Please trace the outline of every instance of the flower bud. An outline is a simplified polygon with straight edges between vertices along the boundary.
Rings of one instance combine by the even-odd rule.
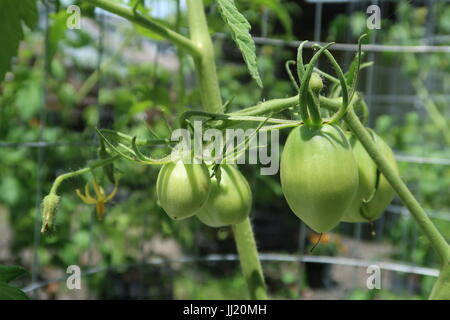
[[[50,194],[45,197],[44,198],[41,205],[42,214],[42,218],[43,220],[42,225],[41,232],[45,232],[49,230],[53,225],[60,199],[60,197],[54,194]]]

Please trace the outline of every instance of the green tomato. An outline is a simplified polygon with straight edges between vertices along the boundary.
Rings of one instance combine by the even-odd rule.
[[[311,228],[317,232],[326,232],[337,226],[351,203],[358,187],[358,167],[349,143],[345,135],[338,126],[326,124],[320,128],[302,125],[292,130],[289,135],[282,153],[280,168],[281,186],[285,197],[292,211]]]
[[[211,227],[222,227],[236,224],[241,222],[249,216],[252,203],[252,193],[249,184],[245,178],[235,166],[231,165],[220,165],[221,174],[220,183],[215,176],[211,178],[211,191],[206,202],[196,214],[200,221]]]
[[[309,84],[310,89],[314,92],[320,92],[323,88],[323,82],[319,74],[315,72],[313,72],[310,79]]]
[[[183,219],[194,215],[197,210],[206,202],[209,194],[211,181],[208,170],[205,164],[186,164],[181,160],[166,164],[162,167],[158,175],[156,186],[157,197],[161,206],[170,217],[174,219]]]
[[[368,222],[378,219],[393,199],[396,194],[384,176],[378,170],[376,165],[368,154],[365,149],[357,139],[353,137],[350,141],[354,142],[353,146],[353,150],[358,163],[359,170],[360,184],[359,189],[350,209],[346,212],[342,220],[346,222]],[[398,167],[393,153],[389,146],[373,131],[369,129],[371,135],[374,143],[380,152],[384,155],[395,171],[399,174]]]
[[[378,171],[379,178],[378,179],[378,184],[374,195],[372,199],[368,203],[364,203],[362,207],[362,212],[364,216],[370,221],[378,219],[392,201],[395,195],[395,192],[385,177]],[[397,174],[400,174],[398,168],[393,151],[391,149],[384,141],[384,140],[372,131],[373,136],[375,144],[386,158],[390,164]]]
[[[360,209],[363,202],[369,200],[372,196],[376,186],[377,172],[377,167],[358,139],[348,132],[347,136],[351,146],[358,166],[359,184],[357,192],[350,206],[346,211],[342,219],[345,222],[362,222],[361,218]]]

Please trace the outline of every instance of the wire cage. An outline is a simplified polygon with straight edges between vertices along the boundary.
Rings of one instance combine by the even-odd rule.
[[[83,18],[82,25],[94,40],[90,46],[76,48],[64,45],[59,47],[58,66],[50,39],[55,36],[54,18],[59,6],[68,5],[69,1],[40,1],[39,5],[41,34],[37,41],[42,59],[35,114],[34,137],[6,135],[7,140],[0,139],[0,152],[5,155],[16,154],[34,163],[27,193],[11,197],[34,199],[34,210],[17,205],[0,207],[0,219],[14,214],[35,226],[31,230],[13,219],[14,229],[6,222],[1,233],[0,262],[22,262],[30,270],[30,277],[20,283],[25,292],[34,298],[77,299],[149,299],[210,298],[203,288],[216,280],[220,298],[242,298],[232,295],[245,285],[239,274],[239,261],[228,230],[208,231],[198,224],[181,224],[181,230],[190,230],[185,240],[190,243],[189,248],[181,248],[174,239],[161,238],[159,230],[149,227],[155,223],[146,211],[159,215],[155,200],[141,209],[122,207],[113,213],[127,217],[128,211],[137,210],[138,227],[126,229],[134,238],[113,234],[121,239],[113,242],[102,234],[103,228],[85,206],[62,206],[60,215],[70,216],[58,222],[56,233],[64,231],[63,246],[74,240],[81,244],[78,249],[69,247],[64,254],[59,254],[50,237],[42,237],[40,206],[51,180],[65,170],[76,168],[95,156],[98,144],[93,127],[111,127],[122,118],[107,95],[123,86],[132,85],[124,80],[131,71],[139,75],[139,69],[130,71],[129,66],[149,64],[148,70],[154,74],[151,93],[156,95],[163,86],[177,89],[178,84],[169,79],[157,80],[163,69],[166,74],[175,74],[187,66],[182,80],[187,91],[195,85],[195,75],[188,59],[177,52],[170,44],[141,35],[126,21],[99,9],[94,11],[95,19]],[[349,299],[380,297],[379,291],[386,292],[383,298],[423,297],[438,274],[436,259],[407,210],[396,198],[380,219],[369,225],[342,223],[329,236],[322,246],[325,250],[310,251],[312,236],[306,225],[292,215],[287,206],[256,206],[252,212],[252,219],[269,290],[276,298]],[[411,73],[405,72],[406,57],[413,56],[421,64],[423,55],[441,57],[450,54],[450,36],[438,32],[439,10],[450,11],[448,1],[407,1],[414,8],[423,8],[427,13],[423,22],[424,36],[405,43],[389,43],[384,40],[384,28],[371,30],[368,43],[363,45],[367,61],[374,61],[373,66],[362,71],[359,89],[363,92],[370,110],[369,126],[377,129],[394,149],[402,175],[415,195],[426,204],[427,212],[440,229],[450,227],[450,207],[446,181],[450,160],[446,152],[448,145],[435,124],[430,109],[436,108],[446,117],[449,111],[441,106],[448,102],[449,68],[429,69],[420,88],[410,80]],[[306,0],[297,2],[302,17],[310,27],[294,31],[296,39],[271,35],[279,23],[271,10],[264,7],[254,19],[259,19],[259,28],[252,32],[258,54],[265,55],[283,65],[285,60],[294,58],[298,44],[308,38],[307,51],[313,42],[324,43],[331,40],[329,33],[332,23],[338,16],[367,15],[368,5],[379,5],[381,18],[398,24],[397,1]],[[78,129],[76,120],[66,126],[53,133],[52,128],[58,125],[61,112],[53,107],[55,94],[47,84],[58,73],[58,68],[66,69],[67,77],[78,85],[93,77],[87,96],[68,117],[82,118],[86,125]],[[358,49],[348,25],[343,37],[330,49],[342,66],[348,66]],[[229,33],[217,32],[213,34],[214,43],[224,51],[218,54],[218,66],[236,65],[238,51],[231,45]],[[146,187],[136,176],[154,175],[155,169],[141,169],[133,171],[125,181],[126,191],[119,191],[117,203],[132,198],[135,191]],[[145,2],[154,16],[162,18],[184,10],[183,0],[177,9],[177,1],[150,0]],[[77,258],[72,264],[82,266],[82,290],[70,290],[66,288],[68,256]],[[29,169],[12,161],[2,164],[2,191],[6,194],[8,171],[25,177]],[[370,290],[367,286],[370,266],[377,266],[381,271],[381,289]],[[134,105],[137,110],[133,116],[136,121],[146,121],[156,114]],[[107,228],[112,235],[113,229],[127,223],[125,218],[117,218]],[[261,62],[259,67],[263,78],[275,70]],[[101,253],[118,248],[134,257]],[[250,179],[254,193],[265,192],[255,179]],[[217,14],[217,8],[213,4],[207,8],[211,15]],[[280,66],[274,72],[287,82]],[[136,208],[144,198],[139,196],[133,200]],[[174,227],[163,220],[161,230]],[[19,238],[15,233],[24,231],[29,233]],[[233,96],[233,87],[223,94]],[[294,92],[286,92],[276,92],[282,97]],[[263,92],[255,101],[267,98]],[[154,184],[156,178],[149,178],[149,184]],[[98,115],[90,121],[89,114]]]

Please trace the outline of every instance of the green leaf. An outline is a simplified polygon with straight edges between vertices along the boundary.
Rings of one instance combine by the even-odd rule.
[[[4,283],[0,283],[0,300],[28,300],[29,298],[24,292],[17,288],[13,287],[10,286]]]
[[[17,266],[0,266],[0,283],[2,282],[4,283],[8,283],[12,281],[22,275],[26,273],[26,271],[24,268]]]
[[[5,75],[11,68],[12,58],[17,55],[20,41],[24,39],[24,35],[22,22],[26,24],[29,28],[35,28],[37,24],[38,16],[35,0],[23,0],[19,1],[15,0],[2,0],[0,3],[0,30],[2,31],[2,35],[0,38],[0,81],[3,81]]]
[[[0,266],[0,300],[29,300],[28,296],[22,291],[19,289],[8,285],[9,282],[26,273],[26,271],[24,268],[17,266]]]
[[[68,16],[67,12],[64,10],[59,11],[59,12],[52,15],[51,18],[52,21],[49,27],[49,32],[48,39],[49,43],[48,52],[48,58],[50,62],[58,50],[58,46],[61,40],[64,38],[66,29],[66,23]]]
[[[243,56],[244,60],[251,75],[256,81],[259,87],[263,87],[263,85],[258,70],[256,60],[255,45],[250,33],[251,26],[244,16],[239,12],[234,3],[234,0],[218,0],[220,12],[223,19],[231,30],[233,39],[238,46]]]
[[[36,5],[36,0],[21,0],[19,1],[13,1],[19,8],[20,15],[22,19],[28,27],[28,28],[32,29],[36,28],[38,21],[38,13]]]

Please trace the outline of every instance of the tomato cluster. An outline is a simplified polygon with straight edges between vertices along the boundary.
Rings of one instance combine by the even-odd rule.
[[[394,197],[394,191],[385,178],[378,170],[376,165],[360,142],[350,133],[346,133],[337,125],[324,124],[322,127],[302,126],[293,129],[289,135],[284,148],[281,159],[280,173],[282,189],[289,206],[295,214],[311,228],[317,232],[328,232],[342,222],[368,222],[379,218]],[[394,169],[398,172],[393,152],[385,142],[377,135],[373,131],[369,131],[374,143],[379,150],[388,160]]]
[[[161,169],[157,181],[157,195],[160,205],[172,219],[184,219],[195,215],[205,224],[212,227],[221,227],[233,225],[241,222],[249,216],[252,202],[252,193],[249,185],[245,178],[235,166],[223,164],[218,167],[208,167],[204,164],[187,164],[181,160],[166,164]]]
[[[284,147],[281,158],[280,169],[281,188],[291,210],[313,230],[320,233],[329,231],[342,222],[369,222],[379,218],[394,197],[394,191],[359,140],[350,132],[343,130],[340,125],[352,99],[356,82],[351,92],[347,84],[348,80],[327,49],[328,45],[320,48],[306,67],[299,58],[297,69],[301,85],[295,84],[299,93],[299,114],[303,122],[291,130]],[[243,176],[235,166],[223,164],[209,168],[204,164],[188,164],[178,161],[163,166],[158,177],[157,186],[157,193],[160,204],[171,218],[180,219],[195,215],[205,224],[212,227],[222,227],[240,223],[249,215],[252,201],[251,189]],[[324,85],[320,75],[313,71],[318,58],[324,51],[337,70],[343,96],[341,106],[331,118],[324,120],[321,115],[319,94]],[[386,159],[394,170],[398,170],[392,150],[376,133],[366,128],[368,134],[363,136],[367,143],[370,138],[373,144]],[[359,51],[357,70],[359,70],[360,56]],[[301,57],[302,44],[299,48],[299,57]]]

